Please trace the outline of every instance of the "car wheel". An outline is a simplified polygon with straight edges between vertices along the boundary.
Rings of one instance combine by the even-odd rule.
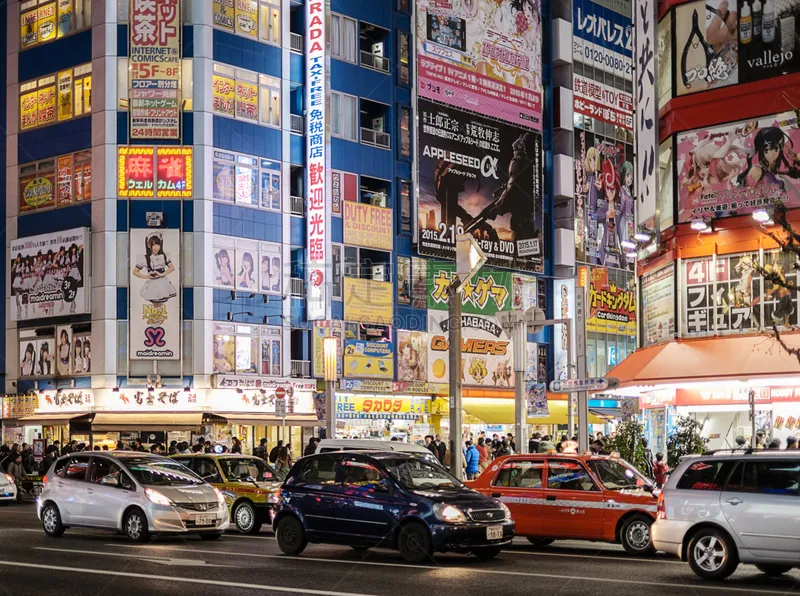
[[[794,567],[787,565],[765,564],[756,565],[757,569],[766,575],[770,577],[778,577],[790,571]]]
[[[254,506],[250,503],[246,502],[242,502],[234,508],[233,517],[237,530],[243,534],[257,534],[260,530],[263,523],[257,522],[257,515]]]
[[[298,555],[305,549],[307,542],[302,525],[298,519],[292,516],[288,516],[281,519],[277,525],[275,533],[279,547],[284,554],[291,555]]]
[[[420,563],[429,559],[432,555],[432,549],[431,540],[427,530],[422,524],[412,522],[405,525],[400,529],[398,540],[398,545],[401,555],[407,562],[414,563]]]
[[[687,554],[690,566],[697,576],[709,580],[723,580],[732,574],[738,566],[738,555],[733,544],[725,534],[713,528],[704,528],[697,532],[690,541]]]
[[[620,533],[620,541],[622,545],[627,553],[636,556],[650,555],[655,552],[651,538],[651,526],[653,522],[652,518],[642,515],[634,515],[626,520],[623,524]]]
[[[222,536],[222,532],[217,532],[215,533],[204,533],[199,535],[202,540],[217,540]]]
[[[471,554],[475,555],[478,559],[484,560],[488,560],[495,557],[501,552],[502,548],[497,546],[493,547],[489,547],[474,549]]]
[[[555,540],[551,538],[542,538],[528,537],[527,539],[533,546],[538,547],[545,547],[551,545]]]
[[[149,536],[149,532],[147,518],[141,510],[133,509],[126,515],[123,527],[124,532],[128,539],[134,542],[143,542],[147,540]]]
[[[47,504],[43,509],[41,515],[43,529],[48,536],[55,537],[59,537],[64,534],[65,529],[61,519],[60,513],[56,505],[52,504]]]

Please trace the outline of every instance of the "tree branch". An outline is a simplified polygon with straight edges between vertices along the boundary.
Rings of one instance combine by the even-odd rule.
[[[777,325],[773,325],[772,330],[775,338],[783,349],[785,351],[789,354],[794,356],[800,364],[800,348],[793,348],[789,346],[782,337],[778,329]]]

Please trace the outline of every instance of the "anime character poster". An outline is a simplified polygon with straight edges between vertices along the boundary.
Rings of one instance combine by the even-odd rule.
[[[225,288],[233,289],[235,277],[234,275],[235,261],[235,249],[228,248],[214,247],[214,285]]]
[[[543,273],[544,237],[543,233],[542,164],[542,136],[538,133],[419,100],[421,128],[419,138],[419,196],[418,213],[420,254],[451,260],[455,258],[456,238],[459,233],[472,233],[489,259],[486,264]]]
[[[130,291],[130,358],[136,360],[180,360],[180,314],[181,306],[178,291],[180,284],[180,231],[175,229],[130,229],[131,272],[129,285]],[[77,356],[73,352],[73,366]]]
[[[575,224],[577,256],[579,261],[601,266],[632,269],[635,259],[626,257],[623,242],[632,241],[635,231],[633,150],[631,145],[604,137],[584,130],[575,130],[575,174],[576,220]]]
[[[428,357],[427,332],[398,330],[397,334],[398,340],[398,351],[397,364],[398,368],[397,377],[399,381],[428,381]]]
[[[89,313],[88,266],[92,262],[88,256],[89,228],[78,228],[60,232],[22,238],[10,242],[10,274],[11,320],[18,321]]]
[[[56,371],[59,376],[68,376],[72,374],[72,330],[71,326],[60,326],[56,327],[55,350],[55,365]]]
[[[788,208],[800,206],[800,158],[796,155],[800,148],[800,132],[795,111],[678,134],[677,141],[678,223],[700,218],[747,214],[758,208],[781,202]]]

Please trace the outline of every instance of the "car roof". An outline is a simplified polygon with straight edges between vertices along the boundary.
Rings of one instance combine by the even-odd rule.
[[[352,450],[356,450],[360,448],[364,450],[373,450],[378,451],[382,450],[389,451],[416,452],[421,453],[424,451],[429,451],[425,446],[397,441],[391,441],[367,439],[324,439],[319,442],[318,450],[336,448]]]
[[[347,455],[356,454],[371,458],[378,460],[391,459],[405,459],[411,457],[421,458],[434,457],[432,453],[410,452],[412,451],[392,451],[370,450],[348,449],[349,450],[332,451],[321,453],[317,453],[307,456],[301,459],[322,458],[329,456]]]
[[[173,458],[184,458],[207,457],[218,459],[239,458],[248,458],[263,459],[253,455],[234,453],[224,453],[220,454],[214,453],[196,453],[180,454],[176,453],[168,457]]]
[[[550,459],[562,459],[567,458],[578,459],[583,461],[598,460],[605,460],[624,461],[620,457],[608,455],[585,454],[569,453],[533,453],[531,454],[514,454],[497,458],[493,461],[507,461],[526,460],[531,458]]]
[[[738,459],[771,457],[800,459],[800,450],[788,450],[766,449],[753,451],[749,449],[745,450],[723,450],[711,451],[701,454],[688,455],[683,458],[692,460],[711,457],[716,458]]]

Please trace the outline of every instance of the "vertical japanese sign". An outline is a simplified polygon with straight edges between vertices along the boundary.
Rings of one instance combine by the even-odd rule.
[[[326,25],[328,20],[325,0],[306,0],[306,42],[308,47],[306,55],[306,104],[308,115],[306,119],[307,195],[307,264],[306,268],[307,320],[322,320],[327,319],[330,282],[328,272],[330,245],[330,206],[328,198],[329,158],[326,115],[328,86]]]
[[[130,51],[130,139],[178,139],[180,135],[180,0],[131,0]]]
[[[655,83],[655,53],[656,25],[654,0],[639,0],[635,7],[636,78],[634,86],[635,108],[634,120],[635,124],[636,177],[635,184],[637,203],[635,210],[638,225],[642,225],[656,215],[656,161],[658,142],[658,119]]]

